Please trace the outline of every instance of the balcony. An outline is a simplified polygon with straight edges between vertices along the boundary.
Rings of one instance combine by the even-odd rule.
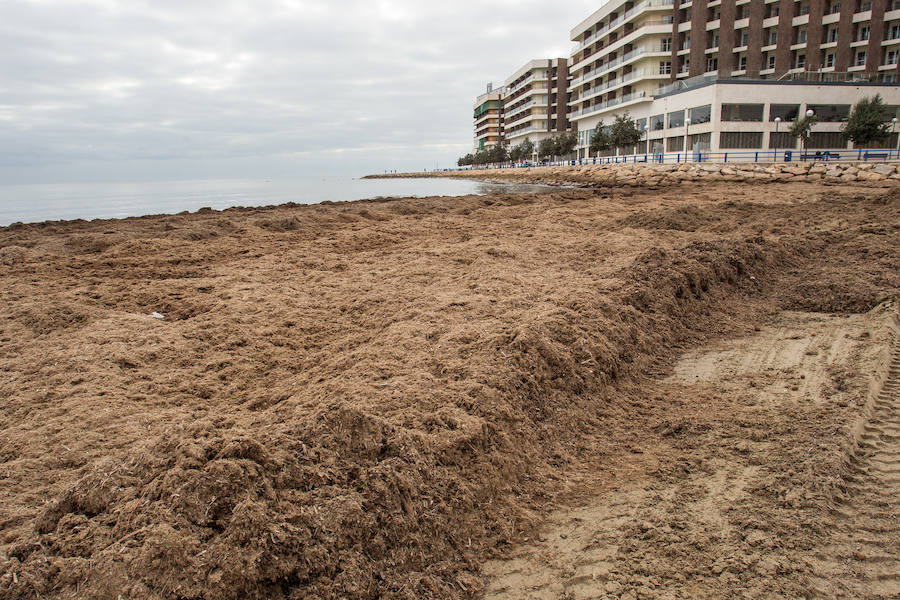
[[[580,42],[575,52],[576,53],[600,39],[610,31],[614,29],[638,13],[646,9],[665,8],[674,5],[674,0],[647,0],[627,11],[621,16],[612,21],[586,39]]]
[[[656,73],[647,69],[641,69],[624,75],[622,77],[614,79],[596,87],[584,91],[583,95],[575,101],[585,101],[595,97],[612,88],[620,86],[641,77],[658,75]]]
[[[669,54],[659,50],[655,50],[651,48],[638,48],[622,56],[603,64],[596,69],[578,78],[571,80],[570,89],[586,82],[594,79],[616,68],[624,63],[644,54],[660,53]]]
[[[606,101],[575,112],[569,113],[567,117],[571,120],[585,116],[625,103],[647,97],[646,91],[639,91]]]
[[[534,105],[536,101],[532,99],[524,104],[511,109],[507,109],[505,116],[507,121],[511,121],[514,115],[516,115],[522,111]]]

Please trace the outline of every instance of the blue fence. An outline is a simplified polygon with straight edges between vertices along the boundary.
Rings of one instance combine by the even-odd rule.
[[[526,162],[465,167],[453,170],[519,168],[549,166],[557,166],[644,163],[654,164],[704,162],[727,163],[784,163],[813,161],[818,162],[832,162],[836,161],[855,162],[879,162],[891,160],[900,160],[900,149],[865,149],[801,150],[791,149],[789,150],[702,152],[677,152],[596,157],[559,161]]]

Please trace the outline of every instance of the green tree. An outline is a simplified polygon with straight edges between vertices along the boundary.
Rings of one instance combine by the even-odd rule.
[[[863,98],[856,103],[847,121],[842,129],[843,137],[853,141],[854,145],[862,145],[877,141],[881,141],[890,136],[891,131],[890,114],[880,95],[876,94],[873,98]]]
[[[554,137],[549,137],[541,140],[538,146],[538,158],[553,157],[558,154],[558,140]]]
[[[523,141],[519,146],[521,150],[521,158],[524,160],[530,160],[535,152],[535,147],[533,142],[527,137]]]
[[[817,116],[813,115],[809,117],[805,115],[794,120],[789,133],[794,137],[800,139],[804,150],[806,149],[810,136],[812,126],[818,121]]]
[[[576,132],[573,131],[560,134],[557,139],[557,149],[559,156],[566,156],[573,153],[577,145],[578,140]]]
[[[501,142],[496,144],[488,149],[487,158],[487,162],[492,163],[501,163],[505,162],[510,158],[505,144]]]
[[[610,149],[614,146],[610,135],[610,128],[604,125],[603,121],[601,120],[594,129],[589,147],[589,152],[596,154]]]
[[[643,137],[643,133],[637,126],[634,120],[630,116],[627,112],[622,115],[617,115],[611,127],[609,135],[611,145],[617,149],[633,147],[638,144]]]

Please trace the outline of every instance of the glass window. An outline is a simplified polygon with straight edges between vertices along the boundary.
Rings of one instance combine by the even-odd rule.
[[[835,57],[834,53],[830,53],[826,55],[825,67],[834,67]]]
[[[667,138],[666,143],[666,152],[682,151],[684,148],[684,136],[675,136]]]
[[[650,117],[650,130],[654,131],[664,130],[664,114],[661,114]]]
[[[762,144],[762,132],[721,132],[719,147],[722,149],[752,149],[761,148]]]
[[[660,61],[659,66],[659,74],[671,74],[671,68],[672,64],[671,61]]]
[[[647,127],[647,118],[642,118],[640,119],[636,119],[635,122],[636,126],[639,130],[643,132],[646,131]]]
[[[775,117],[779,117],[786,122],[795,120],[799,114],[800,104],[771,104],[770,107],[769,121],[774,121]]]
[[[722,104],[722,112],[721,121],[760,122],[763,120],[763,104]]]
[[[705,106],[691,108],[689,116],[692,124],[706,123],[711,120],[711,105],[707,105]]]
[[[847,121],[850,111],[851,106],[849,105],[808,105],[809,109],[813,110],[818,120],[822,122],[834,122]]]
[[[812,149],[838,149],[847,147],[847,141],[841,132],[821,132],[811,131],[807,148]]]
[[[670,128],[684,126],[685,110],[679,110],[668,113],[668,127]]]
[[[866,62],[866,51],[859,51],[856,55],[855,65],[858,66],[864,66]]]

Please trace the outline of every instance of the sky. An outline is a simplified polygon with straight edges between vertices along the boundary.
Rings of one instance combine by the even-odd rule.
[[[569,31],[601,5],[601,0],[554,3],[543,0],[442,1],[388,0],[0,0],[0,183],[49,183],[83,181],[126,181],[366,174],[388,170],[418,170],[448,167],[472,148],[472,105],[489,81],[497,85],[530,59],[570,55]]]

